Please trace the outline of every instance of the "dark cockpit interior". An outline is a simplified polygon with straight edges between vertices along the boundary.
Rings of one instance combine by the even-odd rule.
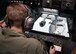
[[[5,16],[6,15],[6,8],[8,5],[15,2],[19,2],[20,3],[26,4],[29,8],[31,10],[31,15],[34,18],[35,22],[34,22],[33,28],[30,30],[28,35],[29,35],[29,37],[31,37],[30,35],[32,35],[33,38],[41,39],[44,40],[46,43],[48,43],[49,46],[50,42],[53,42],[54,43],[54,45],[57,45],[57,46],[62,46],[62,48],[61,51],[58,52],[56,52],[61,54],[70,54],[73,48],[75,48],[76,47],[76,0],[2,0],[0,1],[0,20],[4,19]],[[53,31],[56,29],[54,27],[57,27],[53,25],[63,26],[63,27],[66,27],[67,26],[67,28],[66,29],[65,28],[58,27],[61,28],[62,30],[65,30],[63,33],[61,33],[61,35],[59,33],[55,33],[60,31],[55,31],[54,33]],[[63,22],[66,22],[65,25],[62,24],[56,24],[57,22],[56,21],[58,21],[58,20],[56,20],[56,16],[57,16],[57,18],[61,19],[60,18],[63,19]],[[53,21],[53,23],[51,21],[49,17],[50,16],[52,20],[55,18],[55,20]],[[47,31],[50,30],[50,28],[52,28],[51,31]],[[53,24],[51,26],[49,24]],[[40,30],[40,28],[44,30]],[[41,23],[40,20],[42,20]],[[59,21],[62,21],[62,20],[59,20]],[[67,35],[68,37],[65,36]],[[40,26],[38,24],[40,24]],[[44,27],[44,25],[46,26]],[[36,28],[35,26],[37,26]],[[48,27],[50,27],[49,29]],[[67,32],[66,30],[68,30]],[[27,33],[26,31],[25,33]],[[42,19],[42,18],[44,18]],[[67,20],[65,21],[65,20]],[[48,23],[49,22],[49,24]],[[67,25],[65,26],[65,25]],[[40,26],[42,26],[40,27]],[[50,32],[52,32],[50,33]],[[53,18],[53,19],[52,19]],[[50,22],[49,21],[50,21]],[[59,30],[59,29],[58,29]],[[61,31],[62,32],[62,31]],[[65,33],[66,32],[66,33]],[[65,35],[64,35],[65,34]],[[68,50],[67,50],[68,49]]]

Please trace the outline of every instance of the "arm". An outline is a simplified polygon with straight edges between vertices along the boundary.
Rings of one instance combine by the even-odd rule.
[[[52,48],[52,46],[50,46],[49,54],[55,54],[55,48]]]

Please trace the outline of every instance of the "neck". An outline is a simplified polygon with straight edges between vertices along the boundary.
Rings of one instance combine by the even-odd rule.
[[[14,22],[14,23],[11,27],[11,29],[16,31],[17,32],[22,32],[23,31],[22,26],[22,22]]]
[[[23,32],[22,29],[22,27],[12,26],[11,29],[17,32]]]
[[[20,27],[22,26],[22,21],[18,21],[17,23],[17,21],[13,23],[13,26]]]

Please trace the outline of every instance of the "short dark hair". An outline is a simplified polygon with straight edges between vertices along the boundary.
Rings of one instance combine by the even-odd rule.
[[[16,20],[20,20],[26,18],[28,15],[28,9],[25,7],[26,5],[19,3],[13,3],[8,6],[7,7],[6,12],[9,19]]]

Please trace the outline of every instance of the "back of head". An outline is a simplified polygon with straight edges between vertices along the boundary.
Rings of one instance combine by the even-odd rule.
[[[28,15],[28,8],[27,10],[26,5],[19,3],[14,3],[10,4],[8,7],[7,5],[6,13],[9,19],[14,20],[14,21],[17,20],[21,20],[25,19]]]
[[[31,15],[31,10],[25,5],[21,3],[13,3],[9,5],[8,4],[6,11],[6,15],[5,19],[7,27],[12,27],[14,24],[19,27],[20,26],[22,26],[23,30],[27,30],[26,29],[29,30],[31,29],[34,21],[34,19],[30,17]],[[27,29],[27,28],[28,28],[29,29]]]

